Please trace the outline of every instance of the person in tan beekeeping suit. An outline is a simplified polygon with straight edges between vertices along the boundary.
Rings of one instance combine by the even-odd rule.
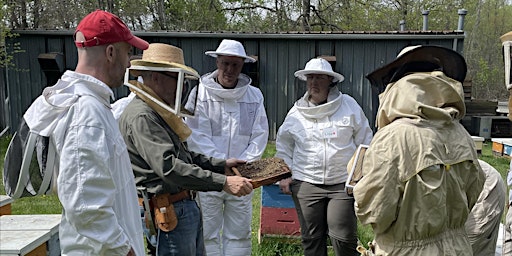
[[[473,255],[472,248],[465,230],[465,223],[483,188],[485,175],[480,166],[473,140],[459,121],[466,114],[462,84],[467,72],[465,60],[459,53],[443,47],[427,45],[405,47],[394,61],[370,73],[367,77],[374,85],[387,85],[385,91],[379,96],[380,104],[376,119],[378,129],[366,152],[363,167],[363,177],[354,188],[355,210],[358,218],[362,224],[371,224],[375,235],[373,243],[375,255]]]
[[[511,48],[512,44],[512,31],[507,33],[500,37],[503,47],[504,60],[505,72],[505,83],[506,87],[509,92],[509,99],[508,103],[509,113],[508,117],[512,122],[512,64],[511,66],[512,58]],[[509,192],[509,197],[507,205],[507,213],[505,223],[504,235],[503,250],[503,255],[512,255],[512,237],[511,233],[512,229],[512,211],[510,206],[512,201],[512,189]],[[509,171],[507,177],[507,185],[512,188],[512,160],[511,162]]]

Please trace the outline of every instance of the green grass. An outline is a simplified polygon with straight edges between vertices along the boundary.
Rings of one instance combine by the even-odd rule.
[[[258,238],[258,234],[260,219],[261,193],[261,189],[259,188],[254,191],[253,204],[252,235],[253,255],[264,256],[298,256],[303,254],[299,239],[291,239],[271,237],[264,237],[260,245]],[[47,196],[30,197],[15,200],[12,204],[12,208],[13,214],[38,214],[61,213],[61,206],[56,195]],[[507,173],[509,167],[510,159],[503,157],[497,157],[492,154],[492,142],[485,142],[483,148],[480,158],[495,167],[501,174],[505,180]],[[358,236],[362,244],[365,245],[373,239],[373,232],[370,226],[359,225],[358,230]],[[1,172],[3,175],[3,163],[5,153],[10,137],[4,137],[0,139],[0,160]],[[275,145],[269,142],[263,157],[272,157],[275,153]],[[2,181],[0,184],[0,193],[5,194]],[[329,255],[334,255],[333,251],[329,249]]]
[[[485,161],[498,170],[502,176],[505,182],[506,182],[507,171],[509,170],[510,164],[510,159],[506,157],[497,157],[493,154],[492,149],[492,142],[490,141],[486,141],[482,149],[482,154],[479,158],[484,161]]]
[[[60,214],[62,209],[59,201],[57,195],[30,197],[22,198],[16,200],[11,204],[12,210],[12,214]],[[3,183],[3,171],[4,157],[8,144],[10,140],[10,136],[6,136],[1,138],[0,139],[0,159],[1,173],[2,175],[0,179],[2,181],[0,184],[0,194],[5,194],[5,191]]]

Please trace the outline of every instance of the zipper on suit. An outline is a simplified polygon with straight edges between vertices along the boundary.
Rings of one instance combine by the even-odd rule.
[[[232,123],[232,112],[228,112],[229,116],[229,120],[228,127],[229,127],[228,132],[228,147],[227,152],[226,159],[231,158],[230,150],[231,148],[231,141]]]

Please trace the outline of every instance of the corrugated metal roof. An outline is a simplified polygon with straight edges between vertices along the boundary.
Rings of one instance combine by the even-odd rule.
[[[178,37],[202,37],[223,38],[227,36],[234,38],[278,38],[283,39],[287,38],[308,39],[392,39],[400,39],[413,37],[418,39],[437,38],[464,38],[465,35],[463,31],[456,31],[452,30],[440,31],[430,30],[426,31],[414,30],[406,31],[297,31],[275,32],[249,32],[227,31],[134,31],[133,33],[138,36],[165,37],[173,36]],[[71,35],[75,32],[71,30],[40,30],[13,30],[14,33],[32,34],[36,35],[40,34],[49,35]]]

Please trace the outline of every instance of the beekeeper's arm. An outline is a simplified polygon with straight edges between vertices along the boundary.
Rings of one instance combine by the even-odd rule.
[[[363,178],[357,184],[354,189],[355,205],[356,215],[362,224],[371,224],[375,233],[380,233],[387,229],[396,219],[398,209],[398,205],[400,197],[400,189],[401,185],[398,178],[398,171],[394,160],[388,158],[390,149],[382,144],[370,144],[370,148],[366,151],[365,158],[363,165]]]

